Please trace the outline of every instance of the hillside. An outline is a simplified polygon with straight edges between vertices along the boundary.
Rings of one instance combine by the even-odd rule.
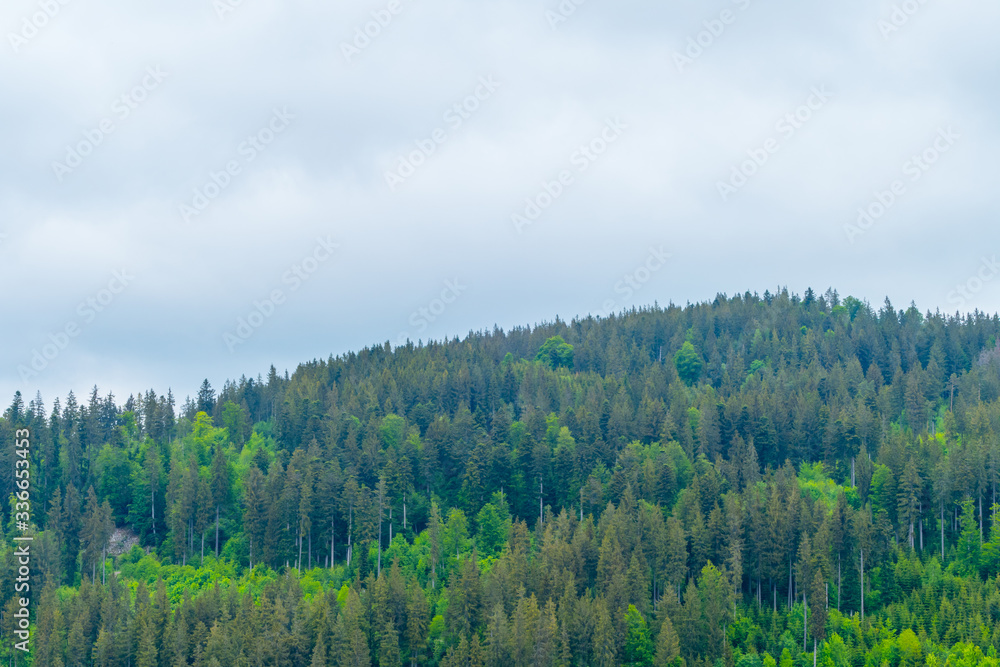
[[[387,344],[300,365],[294,373],[229,381],[218,392],[206,381],[186,403],[153,390],[122,400],[94,389],[88,397],[25,401],[18,393],[0,421],[5,443],[21,428],[30,430],[34,539],[33,666],[428,665],[457,666],[640,665],[705,667],[996,665],[1000,634],[1000,345],[1000,318],[979,313],[948,316],[808,291],[802,296],[781,292],[718,297],[713,302],[628,311],[611,317],[471,333],[466,338],[393,348]],[[15,650],[15,477],[2,478],[5,568],[0,573],[0,659],[25,658]],[[140,543],[119,556],[107,551],[115,529],[134,532]],[[16,450],[4,448],[2,465],[15,470]]]

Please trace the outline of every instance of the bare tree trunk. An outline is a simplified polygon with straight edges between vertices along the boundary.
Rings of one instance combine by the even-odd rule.
[[[217,505],[215,528],[215,555],[217,559],[219,555],[219,531],[220,511],[220,507]]]
[[[803,634],[803,652],[807,651],[807,638],[808,616],[807,596],[804,591],[803,596],[803,617],[804,621]]]
[[[382,540],[382,523],[383,501],[380,487],[379,502],[379,516],[378,539],[377,575],[380,576],[381,570]]]
[[[864,620],[864,558],[863,549],[861,549],[860,554],[861,585],[861,619]]]
[[[924,530],[923,532],[924,524],[924,519],[922,516],[922,506],[921,508],[921,515],[919,523],[919,528],[920,548],[921,554],[924,549]]]
[[[543,482],[540,477],[539,484],[540,484],[539,499],[540,514],[539,519],[539,525],[543,525]]]

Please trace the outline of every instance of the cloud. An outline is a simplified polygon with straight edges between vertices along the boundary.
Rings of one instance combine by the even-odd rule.
[[[879,27],[901,2],[812,4],[752,0],[666,3],[586,1],[552,26],[561,2],[370,1],[344,6],[310,0],[242,0],[223,12],[213,0],[186,0],[158,7],[70,0],[15,51],[9,42],[40,9],[38,0],[14,0],[1,16],[0,85],[7,92],[0,131],[6,151],[0,166],[0,269],[8,324],[0,335],[0,393],[41,388],[47,399],[96,384],[120,395],[153,387],[186,395],[207,375],[214,383],[345,351],[410,333],[423,339],[597,312],[654,246],[672,254],[669,263],[630,297],[636,304],[710,299],[718,292],[831,286],[873,301],[955,309],[949,294],[977,271],[995,242],[996,44],[990,31],[1000,10],[984,0],[926,1],[893,32]],[[951,124],[963,137],[870,231],[850,244],[843,228],[900,174],[905,162]],[[343,249],[232,354],[223,339],[323,236],[332,235]],[[122,267],[135,272],[136,281],[37,376],[21,382],[17,370]],[[629,129],[520,235],[510,217],[572,163],[572,157],[617,116]],[[716,185],[773,136],[781,145],[733,196],[722,202]],[[803,105],[817,85],[833,94],[793,135],[783,136],[777,123]],[[469,287],[434,320],[415,327],[410,316],[433,303],[449,279]],[[384,177],[439,130],[446,135],[397,188]],[[61,181],[53,168],[107,120],[114,126]],[[178,208],[209,192],[234,161],[239,168],[199,214],[185,221]],[[250,159],[246,143],[266,130],[277,108],[295,117]],[[455,124],[455,107],[474,95],[484,76],[500,85]],[[962,307],[997,310],[1000,287],[986,283]],[[700,55],[678,72],[676,54],[685,54],[693,40]],[[167,75],[134,99],[152,67]],[[345,58],[345,43],[360,51]]]

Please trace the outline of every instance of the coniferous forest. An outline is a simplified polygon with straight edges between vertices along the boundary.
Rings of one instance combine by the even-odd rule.
[[[30,655],[16,649],[15,475],[0,476],[4,538],[0,553],[0,661],[38,667],[429,666],[885,667],[997,665],[1000,626],[1000,318],[979,313],[949,316],[826,294],[780,292],[721,296],[709,303],[630,310],[612,317],[470,333],[465,339],[372,348],[214,387],[208,381],[186,402],[154,389],[124,397],[93,390],[55,398],[17,394],[0,421],[2,469],[15,471],[15,431],[29,429],[34,531]]]

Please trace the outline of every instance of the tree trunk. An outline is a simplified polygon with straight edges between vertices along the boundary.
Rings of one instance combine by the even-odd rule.
[[[216,512],[215,533],[215,555],[217,559],[219,556],[219,532],[220,512],[220,508],[217,504]]]
[[[924,549],[923,531],[924,521],[922,513],[922,500],[918,503],[919,521],[919,529],[920,549],[922,553]]]
[[[863,548],[860,551],[860,559],[861,581],[861,619],[864,620],[864,561]]]
[[[543,483],[540,477],[539,508],[540,506],[539,525],[543,525]]]
[[[807,651],[807,638],[808,616],[807,596],[804,591],[803,596],[803,619],[804,623],[803,632],[803,652]]]
[[[944,546],[944,504],[942,499],[940,506],[940,533],[941,555],[941,562],[943,568],[944,566],[945,555]]]
[[[980,542],[981,546],[983,542],[983,522],[982,499],[982,492],[980,489],[978,503],[979,501],[979,524]]]

